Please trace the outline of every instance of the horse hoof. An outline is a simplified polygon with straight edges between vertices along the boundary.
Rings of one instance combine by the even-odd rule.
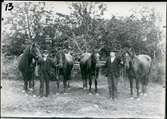
[[[36,97],[36,95],[33,95],[33,97]]]
[[[25,90],[22,90],[22,93],[25,93]]]
[[[26,98],[28,95],[29,94],[25,94]]]
[[[89,93],[89,95],[92,95],[92,93]]]
[[[33,91],[33,89],[31,88],[28,90]]]
[[[139,90],[139,93],[142,93],[142,90]]]
[[[140,98],[137,98],[137,101],[140,101]]]
[[[96,93],[96,96],[99,96],[99,93]]]
[[[147,93],[144,93],[144,97],[148,96],[147,95]]]
[[[129,98],[132,100],[135,98],[133,97]]]

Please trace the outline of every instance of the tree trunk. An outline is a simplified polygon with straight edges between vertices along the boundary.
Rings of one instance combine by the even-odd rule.
[[[32,38],[30,29],[29,16],[29,12],[27,8],[25,12],[26,14],[27,23],[28,29],[27,27],[28,31],[28,35],[30,40],[32,40]],[[25,4],[25,9],[26,7],[26,2]]]

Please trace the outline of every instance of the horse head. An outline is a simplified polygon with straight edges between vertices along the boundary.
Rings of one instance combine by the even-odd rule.
[[[131,64],[133,64],[133,60],[134,62],[133,58],[134,59],[136,55],[134,49],[132,48],[128,49],[125,49],[123,55],[123,63],[126,68],[129,69]]]
[[[30,47],[30,53],[35,60],[39,60],[42,59],[42,55],[38,47],[34,42]]]
[[[91,57],[92,61],[96,62],[97,61],[99,60],[100,56],[100,55],[97,51],[96,52],[94,48],[92,51]]]
[[[46,61],[49,55],[50,57],[50,54],[48,53],[49,52],[45,50],[43,54],[43,60]]]
[[[103,47],[99,49],[98,52],[100,56],[99,58],[102,59],[106,59],[109,55],[110,57],[110,49],[106,48],[107,47]]]

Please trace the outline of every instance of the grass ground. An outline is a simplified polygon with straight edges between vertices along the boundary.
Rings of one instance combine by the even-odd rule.
[[[2,84],[1,95],[1,116],[4,117],[37,117],[41,116],[46,117],[106,117],[119,118],[123,117],[128,118],[126,117],[136,118],[134,117],[141,118],[164,118],[165,112],[165,89],[162,85],[150,82],[148,86],[147,96],[141,96],[139,100],[134,99],[130,99],[130,95],[129,84],[127,81],[120,81],[118,85],[118,99],[114,101],[108,97],[108,89],[107,82],[106,78],[100,76],[98,79],[98,95],[94,95],[94,82],[93,85],[92,95],[88,95],[88,90],[82,90],[82,84],[81,80],[73,80],[70,82],[71,86],[69,90],[68,90],[66,94],[60,93],[58,94],[56,90],[56,82],[52,81],[50,83],[50,93],[49,97],[39,97],[39,81],[35,81],[35,91],[32,93],[31,91],[27,96],[23,91],[23,80],[16,80],[16,74],[14,66],[15,62],[10,62],[10,65],[3,64],[1,86]],[[60,89],[63,89],[63,85],[61,81]],[[136,96],[136,90],[134,92],[135,96]]]

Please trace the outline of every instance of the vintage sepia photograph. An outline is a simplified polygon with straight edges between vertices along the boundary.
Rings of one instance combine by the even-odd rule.
[[[82,1],[78,2],[52,1],[3,1],[1,9],[1,100],[1,118],[5,118],[12,117],[16,118],[23,117],[38,117],[75,118],[154,118],[165,119],[166,72],[166,2],[86,2]]]

